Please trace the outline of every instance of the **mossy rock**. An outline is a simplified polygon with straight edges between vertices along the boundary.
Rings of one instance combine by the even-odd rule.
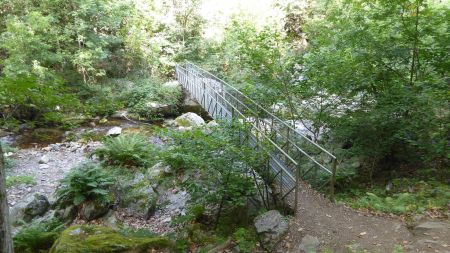
[[[162,250],[159,252],[169,252],[172,247],[172,243],[167,238],[161,237],[127,237],[122,235],[110,228],[98,226],[85,226],[72,226],[63,231],[59,239],[55,242],[50,251],[50,253],[96,253],[119,252],[131,252],[135,253],[142,252],[147,252],[151,249]]]

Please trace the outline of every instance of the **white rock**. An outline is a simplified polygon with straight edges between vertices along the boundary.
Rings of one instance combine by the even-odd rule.
[[[39,163],[40,164],[46,164],[51,160],[45,155],[44,155],[40,158]]]
[[[40,170],[47,169],[48,169],[51,167],[47,164],[40,164],[39,167]]]
[[[206,126],[209,128],[216,127],[220,125],[214,120],[213,120],[209,122],[208,122]]]
[[[194,113],[190,112],[188,112],[176,118],[175,121],[178,126],[187,127],[195,127],[200,126],[205,124],[205,121],[198,115]]]
[[[107,136],[117,136],[121,134],[122,132],[122,128],[120,127],[114,127],[108,130],[110,131],[107,132]]]
[[[181,87],[181,84],[176,80],[172,80],[174,81],[169,81],[163,84],[163,86],[171,88],[176,88]]]

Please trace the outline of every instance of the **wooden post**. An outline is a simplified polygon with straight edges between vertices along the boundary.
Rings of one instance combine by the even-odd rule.
[[[332,169],[332,173],[330,181],[330,197],[331,201],[335,202],[335,183],[336,179],[337,163],[337,158],[334,158],[333,160]]]
[[[13,253],[13,245],[11,237],[9,218],[9,210],[7,201],[6,188],[6,183],[5,166],[2,147],[0,142],[0,252],[5,253]]]

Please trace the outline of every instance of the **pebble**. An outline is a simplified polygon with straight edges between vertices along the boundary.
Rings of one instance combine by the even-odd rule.
[[[40,164],[39,166],[39,170],[40,168],[41,170],[50,168],[51,167],[47,164]]]

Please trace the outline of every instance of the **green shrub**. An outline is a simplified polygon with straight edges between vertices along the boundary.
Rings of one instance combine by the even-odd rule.
[[[6,187],[9,188],[16,185],[24,184],[31,185],[35,185],[36,183],[36,181],[34,177],[33,176],[25,175],[19,175],[15,176],[7,176],[6,179]]]
[[[123,105],[117,94],[122,90],[113,86],[101,85],[85,85],[80,88],[78,95],[85,101],[85,105],[84,109],[87,114],[93,117],[98,116],[105,117],[110,116],[119,109],[123,107]]]
[[[98,165],[91,163],[87,163],[73,169],[65,178],[61,180],[61,185],[56,191],[58,198],[58,204],[63,206],[72,204],[79,205],[86,201],[95,201],[99,203],[107,203],[110,199],[109,189],[114,183],[114,177],[111,172],[103,169]]]
[[[35,78],[31,77],[19,77],[15,79],[0,78],[0,114],[4,120],[13,119],[35,121],[49,125],[58,125],[63,123],[63,113],[72,112],[77,110],[79,106],[79,102],[64,86],[62,82],[56,80],[45,82],[39,81]]]
[[[103,146],[95,150],[92,155],[97,155],[101,161],[105,162],[109,165],[132,166],[145,166],[150,164],[152,154],[153,146],[143,135],[137,134],[124,134],[114,138],[109,138],[104,141]]]
[[[10,157],[4,157],[4,163],[5,167],[7,170],[12,168],[16,163],[16,160]],[[17,151],[17,148],[12,147],[8,145],[1,143],[2,147],[2,150],[4,153],[15,152]]]
[[[162,81],[154,79],[144,78],[134,80],[135,86],[123,95],[123,98],[131,113],[134,113],[140,116],[145,118],[152,119],[157,118],[163,116],[162,114],[175,114],[179,102],[182,94],[180,88],[169,87],[162,85]],[[167,112],[159,112],[153,110],[146,104],[150,102],[158,103],[163,105],[167,105],[169,108]]]
[[[56,219],[52,219],[51,221],[43,222],[33,223],[29,226],[20,230],[13,238],[15,252],[30,253],[45,251],[51,248],[54,242],[58,237],[64,226],[60,221]]]
[[[251,196],[256,193],[256,188],[253,179],[250,175],[250,169],[256,168],[263,160],[259,153],[250,147],[239,143],[238,139],[238,135],[234,128],[224,125],[225,127],[216,129],[210,133],[206,133],[200,129],[182,132],[176,131],[167,133],[173,144],[168,148],[162,151],[160,155],[166,164],[170,165],[175,171],[181,171],[188,172],[191,170],[198,170],[201,177],[194,180],[187,180],[185,185],[192,197],[193,204],[198,205],[210,205],[218,207],[215,216],[215,225],[217,225],[223,214],[231,212],[237,208],[245,206],[247,197]]]
[[[258,240],[255,232],[245,228],[239,228],[234,232],[233,236],[239,248],[239,252],[248,253],[253,252],[253,251]]]

